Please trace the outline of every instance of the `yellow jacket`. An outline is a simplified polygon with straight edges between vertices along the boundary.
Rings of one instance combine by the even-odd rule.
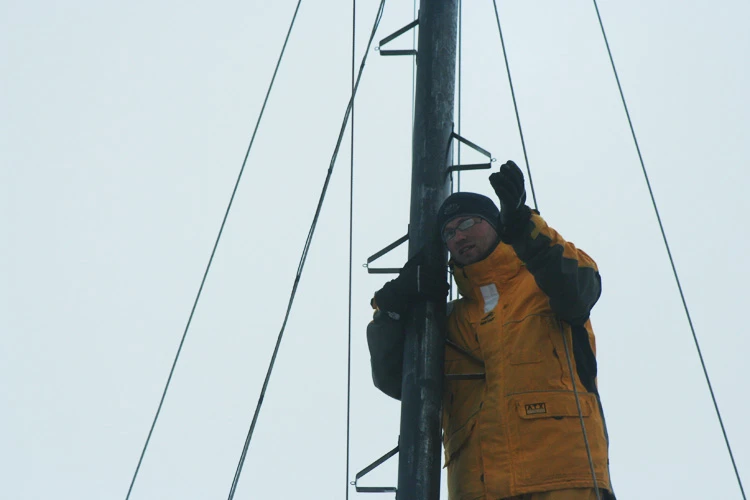
[[[463,297],[453,302],[448,316],[443,415],[444,441],[450,500],[500,499],[532,492],[594,486],[569,367],[570,360],[599,488],[610,489],[606,433],[595,383],[596,369],[594,338],[588,314],[600,295],[600,278],[594,261],[548,226],[538,214],[533,214],[524,233],[510,244],[500,243],[485,260],[463,267],[452,264],[455,279]],[[375,385],[391,396],[400,398],[401,362],[403,355],[403,331],[398,322],[379,314],[367,329]],[[484,378],[463,378],[459,375],[484,373]]]

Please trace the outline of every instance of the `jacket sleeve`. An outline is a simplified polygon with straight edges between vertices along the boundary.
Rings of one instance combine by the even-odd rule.
[[[400,401],[402,378],[404,343],[404,328],[401,322],[393,319],[383,312],[379,310],[375,312],[374,318],[367,327],[367,338],[371,359],[372,374],[374,385],[387,395]]]
[[[560,318],[573,325],[583,325],[588,318],[591,310],[600,297],[601,291],[601,280],[596,263],[584,252],[562,238],[554,229],[550,228],[541,216],[533,210],[527,223],[510,242],[518,257],[523,261],[539,287],[549,297],[550,307]]]

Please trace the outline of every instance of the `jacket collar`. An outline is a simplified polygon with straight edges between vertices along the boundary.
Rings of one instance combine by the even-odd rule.
[[[482,303],[484,299],[481,288],[489,284],[495,284],[498,288],[502,288],[504,283],[517,275],[523,265],[522,261],[518,258],[510,245],[500,242],[496,247],[487,257],[480,261],[466,266],[460,266],[451,259],[450,265],[453,270],[455,280],[461,295],[471,300]]]

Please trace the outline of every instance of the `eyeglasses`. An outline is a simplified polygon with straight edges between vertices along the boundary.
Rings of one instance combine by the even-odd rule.
[[[449,241],[455,237],[457,231],[459,230],[463,232],[469,229],[483,220],[481,218],[473,219],[475,218],[470,218],[463,221],[454,228],[444,230],[442,234],[443,241],[447,243]]]

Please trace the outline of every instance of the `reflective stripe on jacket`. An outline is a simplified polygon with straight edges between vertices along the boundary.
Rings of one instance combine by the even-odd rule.
[[[607,440],[595,384],[596,370],[594,338],[588,316],[600,293],[600,280],[596,265],[590,257],[564,240],[536,214],[532,215],[525,232],[511,245],[500,243],[485,260],[463,267],[453,265],[454,276],[463,297],[455,301],[447,323],[448,341],[445,358],[445,374],[485,373],[484,380],[445,380],[443,412],[444,441],[450,500],[499,499],[533,492],[594,486],[572,385],[575,379],[599,488],[610,489],[607,462]],[[368,329],[374,382],[381,390],[396,398],[400,397],[401,361],[403,354],[403,333],[399,323],[379,314]],[[572,380],[567,355],[574,371]]]

